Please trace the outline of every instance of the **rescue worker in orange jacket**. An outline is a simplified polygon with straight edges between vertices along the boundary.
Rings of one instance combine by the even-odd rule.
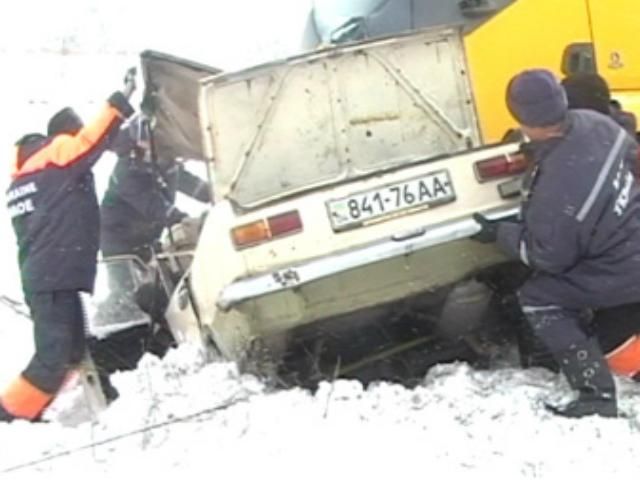
[[[16,419],[37,420],[55,396],[71,369],[80,362],[85,353],[84,312],[80,292],[92,292],[95,280],[99,242],[99,209],[95,189],[92,168],[105,151],[125,118],[134,113],[128,99],[136,87],[131,71],[127,76],[124,89],[112,95],[98,116],[86,126],[72,109],[66,108],[55,114],[48,123],[48,136],[28,134],[18,142],[7,198],[9,211],[18,244],[18,257],[24,294],[33,320],[35,353],[26,368],[0,397],[0,421],[10,421]]]

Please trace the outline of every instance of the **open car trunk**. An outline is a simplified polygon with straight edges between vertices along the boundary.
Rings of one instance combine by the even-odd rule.
[[[302,192],[409,165],[417,161],[462,152],[481,144],[460,29],[438,28],[415,35],[400,35],[372,42],[359,43],[317,51],[236,72],[221,74],[202,81],[200,111],[207,157],[216,159],[216,190],[220,196],[229,198],[241,207],[252,208]]]
[[[171,161],[176,158],[193,159],[204,159],[200,126],[198,115],[198,98],[199,80],[220,73],[219,69],[163,53],[148,50],[141,53],[141,61],[145,86],[143,102],[143,111],[154,119],[152,131],[155,154],[160,161]]]
[[[506,207],[492,184],[481,185],[473,175],[473,163],[493,153],[480,151],[481,141],[460,29],[440,28],[320,50],[227,74],[166,55],[149,52],[143,54],[147,98],[153,104],[154,136],[158,157],[206,158],[214,171],[216,206],[209,213],[188,275],[174,293],[167,316],[176,338],[210,342],[228,359],[258,361],[256,371],[270,368],[272,362],[298,363],[297,345],[316,347],[316,340],[330,338],[333,328],[347,327],[363,338],[363,327],[373,331],[347,356],[340,342],[320,356],[330,365],[335,359],[335,352],[348,363],[349,374],[360,370],[360,356],[370,361],[369,349],[395,349],[395,343],[414,343],[403,334],[414,332],[422,340],[430,339],[433,326],[419,317],[420,333],[412,320],[392,322],[402,336],[377,335],[387,329],[391,308],[427,291],[444,291],[474,271],[503,259],[492,247],[470,246],[460,234],[426,227],[466,221],[470,188],[477,190],[472,198],[488,207]],[[443,203],[424,187],[423,197],[435,199],[429,208],[409,208],[369,223],[333,224],[334,215],[327,210],[328,202],[343,201],[349,196],[445,174],[451,190]],[[239,251],[229,242],[229,232],[237,225],[295,209],[306,227],[295,234]],[[233,287],[250,293],[221,308],[224,290],[233,299]],[[285,267],[295,274],[291,284],[278,280]],[[305,281],[315,272],[329,272]],[[359,311],[362,324],[352,319]],[[372,318],[380,312],[381,324]]]

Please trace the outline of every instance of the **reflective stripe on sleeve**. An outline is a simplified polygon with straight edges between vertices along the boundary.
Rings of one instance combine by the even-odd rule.
[[[525,265],[530,266],[526,243],[523,239],[520,242],[520,246],[519,251],[521,260]]]
[[[562,310],[562,307],[553,305],[548,305],[546,306],[522,306],[522,309],[523,313],[534,313],[544,311]]]
[[[607,177],[612,167],[614,162],[618,157],[620,151],[623,145],[624,141],[627,137],[627,133],[622,128],[620,131],[615,141],[599,174],[595,184],[590,193],[587,199],[581,208],[576,218],[581,223],[587,216],[600,193]]]

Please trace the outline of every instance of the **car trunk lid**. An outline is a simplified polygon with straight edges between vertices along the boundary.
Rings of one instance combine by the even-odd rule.
[[[199,106],[205,154],[215,162],[215,195],[229,198],[237,205],[248,209],[299,193],[410,164],[428,158],[466,150],[481,144],[460,34],[458,29],[444,28],[331,48],[236,72],[218,75],[202,80]]]
[[[157,51],[147,50],[141,54],[141,60],[145,89],[142,105],[145,113],[153,118],[153,137],[155,152],[158,158],[168,162],[176,158],[193,159],[205,159],[204,155],[197,107],[199,83],[199,79],[220,73],[219,69]]]

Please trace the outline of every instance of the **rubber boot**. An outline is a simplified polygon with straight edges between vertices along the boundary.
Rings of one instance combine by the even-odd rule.
[[[547,406],[549,410],[559,415],[571,418],[578,418],[591,415],[598,415],[604,417],[614,417],[618,416],[617,407],[615,385],[613,378],[605,359],[596,340],[588,337],[584,342],[574,345],[566,351],[557,355],[556,360],[572,388],[578,392],[578,398],[562,408]]]
[[[4,422],[8,423],[11,422],[16,419],[16,417],[7,411],[4,407],[0,401],[0,422]]]
[[[534,333],[529,325],[526,322],[522,321],[516,325],[517,331],[516,331],[518,350],[520,359],[520,363],[523,368],[544,368],[554,372],[558,373],[560,369],[554,357],[549,350],[539,338]]]
[[[98,372],[98,378],[108,406],[110,404],[114,401],[120,397],[119,392],[111,382],[109,374],[104,372]]]
[[[550,351],[573,389],[577,391],[578,398],[564,407],[547,407],[554,413],[568,417],[575,418],[590,415],[599,415],[605,417],[617,417],[617,407],[614,381],[605,358],[596,339],[588,336],[586,329],[591,315],[589,311],[572,310],[554,306],[524,306],[523,311],[527,321],[534,333]]]
[[[545,368],[554,372],[559,372],[558,364],[551,353],[538,336],[536,336],[526,319],[521,307],[515,295],[510,295],[504,297],[501,305],[503,314],[509,323],[514,326],[519,358],[521,367],[526,368],[534,368],[538,367]]]

